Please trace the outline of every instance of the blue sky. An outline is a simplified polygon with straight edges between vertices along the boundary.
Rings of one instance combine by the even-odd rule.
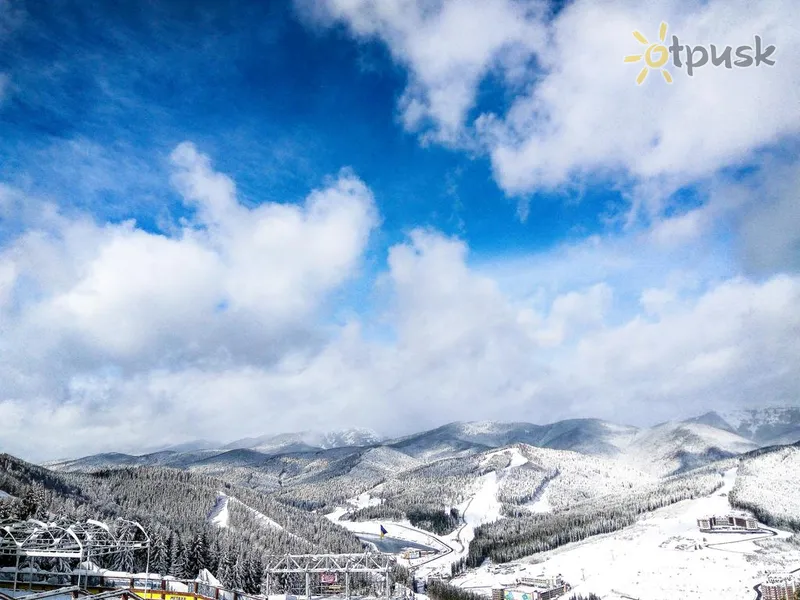
[[[524,223],[515,218],[516,204],[494,183],[488,157],[421,143],[399,125],[395,106],[408,78],[378,41],[355,43],[340,29],[307,28],[290,3],[249,3],[236,8],[215,2],[174,2],[116,9],[104,3],[58,2],[58,9],[37,5],[26,6],[27,15],[6,45],[2,67],[19,93],[11,93],[0,116],[4,134],[0,151],[6,181],[112,220],[136,218],[143,228],[159,231],[155,217],[166,211],[174,220],[184,212],[165,175],[167,154],[181,141],[191,139],[237,182],[243,202],[296,202],[341,168],[349,165],[374,190],[384,221],[385,246],[396,241],[409,229],[423,224],[463,237],[477,254],[544,249],[563,237],[584,235],[605,229],[602,216],[623,202],[618,191],[601,183],[580,191],[534,192],[530,216]],[[481,88],[473,111],[496,110],[508,102],[507,94],[489,81]],[[71,198],[62,198],[64,190],[77,190]]]
[[[0,448],[37,458],[146,447],[135,419],[167,418],[180,438],[230,439],[279,431],[361,426],[396,435],[458,418],[546,421],[570,417],[599,417],[641,425],[705,411],[798,402],[798,313],[800,254],[800,145],[800,58],[786,50],[798,44],[798,5],[789,0],[754,6],[746,2],[637,2],[528,0],[216,2],[101,2],[0,0],[0,344],[0,417],[13,424],[0,438]],[[690,79],[675,67],[671,86],[653,76],[637,87],[636,69],[621,58],[638,48],[632,30],[654,33],[662,20],[690,44],[740,44],[758,33],[777,47],[776,66],[733,70],[706,68]],[[24,433],[34,419],[82,433],[33,447]]]

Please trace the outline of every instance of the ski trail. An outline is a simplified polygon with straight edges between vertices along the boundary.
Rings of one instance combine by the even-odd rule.
[[[207,521],[220,528],[228,528],[229,524],[229,516],[230,516],[228,503],[229,501],[229,497],[220,493],[217,498],[214,506],[208,516]]]

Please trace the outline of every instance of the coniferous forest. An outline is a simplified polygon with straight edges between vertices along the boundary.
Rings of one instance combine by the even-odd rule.
[[[52,520],[82,520],[92,518],[106,521],[121,518],[139,521],[151,537],[150,571],[179,578],[196,578],[200,569],[207,569],[226,586],[252,593],[258,592],[263,576],[262,557],[267,554],[325,552],[362,552],[364,547],[356,537],[319,515],[300,511],[247,488],[238,488],[217,479],[171,469],[143,468],[102,471],[90,474],[74,473],[56,473],[24,462],[7,455],[0,455],[0,488],[12,497],[0,502],[0,518],[48,518]],[[220,491],[241,501],[229,503],[229,526],[223,529],[207,522],[208,513]],[[111,562],[101,562],[100,567],[131,572],[144,572],[146,559],[141,552],[133,556],[119,555]],[[265,524],[260,514],[265,515],[284,529]]]

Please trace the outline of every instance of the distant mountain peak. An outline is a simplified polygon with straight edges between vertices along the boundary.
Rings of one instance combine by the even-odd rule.
[[[776,405],[763,407],[735,409],[722,412],[721,416],[728,422],[737,433],[762,445],[769,445],[792,444],[800,439],[800,406],[792,405]]]
[[[321,449],[325,450],[343,447],[359,447],[375,445],[383,441],[382,437],[370,429],[355,427],[346,429],[325,432],[303,431],[290,433],[270,434],[257,437],[244,438],[226,445],[224,449],[250,449],[268,453],[272,453],[284,451]]]
[[[732,433],[737,433],[733,426],[729,423],[718,413],[714,411],[710,411],[702,415],[683,421],[685,423],[696,423],[711,426]]]

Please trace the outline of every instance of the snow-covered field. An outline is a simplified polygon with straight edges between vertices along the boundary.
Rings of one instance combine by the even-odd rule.
[[[358,496],[354,498],[348,500],[348,503],[355,507],[355,508],[360,509],[372,506],[376,506],[381,504],[381,499],[376,497],[372,497],[370,494],[365,492]]]
[[[800,568],[800,549],[783,541],[790,535],[782,532],[777,536],[764,540],[765,534],[701,534],[697,528],[696,519],[703,516],[726,513],[731,510],[727,497],[737,475],[734,468],[725,473],[725,487],[708,497],[684,501],[648,514],[634,525],[614,533],[596,537],[551,551],[530,559],[502,565],[487,565],[457,577],[453,583],[477,592],[489,593],[492,587],[499,585],[513,586],[518,577],[561,574],[573,585],[575,593],[596,593],[606,600],[628,597],[652,600],[699,599],[749,600],[755,598],[754,585],[761,582],[767,572]],[[713,544],[735,541],[718,547]]]

